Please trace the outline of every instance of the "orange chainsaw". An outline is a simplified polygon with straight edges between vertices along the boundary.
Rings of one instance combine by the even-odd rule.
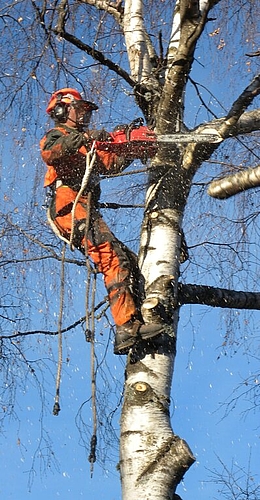
[[[211,143],[218,143],[222,141],[222,137],[218,134],[217,130],[211,128],[205,129],[202,133],[194,131],[164,135],[157,135],[153,130],[148,127],[144,126],[142,118],[139,118],[127,125],[118,126],[114,131],[110,133],[111,140],[107,141],[95,141],[95,148],[98,150],[114,152],[119,155],[125,155],[129,158],[138,158],[143,157],[150,158],[154,156],[157,152],[160,144],[170,148],[172,148],[174,144],[202,143],[206,144]]]

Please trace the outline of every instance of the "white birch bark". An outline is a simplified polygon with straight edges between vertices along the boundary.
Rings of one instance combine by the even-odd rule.
[[[182,215],[175,210],[170,209],[158,210],[155,209],[147,214],[145,218],[141,236],[139,265],[142,275],[145,277],[146,299],[144,303],[144,309],[149,309],[157,305],[158,301],[163,303],[166,297],[164,292],[167,292],[164,281],[163,286],[158,288],[151,286],[162,277],[168,277],[175,286],[172,290],[171,294],[176,295],[176,289],[179,273],[179,263],[181,239],[180,228],[182,224]],[[147,199],[149,200],[149,189]]]
[[[177,436],[173,435],[170,423],[169,409],[171,382],[173,372],[174,352],[167,355],[148,355],[138,364],[128,364],[125,392],[125,401],[122,413],[121,428],[121,443],[120,466],[122,485],[122,499],[127,500],[146,500],[150,497],[154,500],[167,500],[172,497],[176,484],[175,474],[180,476],[179,481],[186,470],[178,466],[182,460],[191,465],[195,459],[186,443]]]
[[[174,15],[173,20],[170,38],[170,40],[168,48],[168,53],[171,55],[173,51],[174,52],[176,51],[179,45],[180,39],[180,20],[181,22],[180,13],[180,1],[177,1],[175,5]],[[170,55],[168,59],[169,60]]]
[[[162,306],[167,315],[170,311],[171,324],[165,323],[165,332],[161,337],[158,345],[146,341],[131,355],[127,365],[124,403],[121,420],[120,459],[120,466],[123,496],[123,500],[146,500],[151,497],[155,500],[166,500],[172,498],[178,484],[189,467],[195,460],[186,442],[173,433],[170,418],[170,393],[174,368],[176,336],[179,312],[177,306],[173,312],[173,300],[177,294],[179,263],[181,212],[174,209],[163,209],[158,205],[147,213],[142,230],[140,257],[140,268],[145,279],[146,297],[142,310],[143,316],[148,323],[158,321],[158,306]],[[147,194],[147,207],[153,201],[153,184]]]
[[[171,384],[170,375],[173,369],[173,356],[168,356],[163,364],[159,355],[153,360],[150,356],[146,356],[145,364],[136,372],[128,367],[128,376],[125,389],[125,407],[123,411],[121,425],[122,430],[121,437],[121,449],[120,466],[122,471],[123,497],[132,500],[147,498],[147,489],[144,484],[149,476],[149,491],[153,491],[153,499],[163,498],[155,492],[161,485],[161,481],[158,482],[158,478],[149,473],[149,469],[155,461],[159,451],[172,435],[168,413],[168,404]],[[131,400],[131,408],[126,408],[128,398]],[[144,397],[147,401],[144,405]]]
[[[130,67],[131,74],[133,78],[137,83],[141,83],[150,79],[152,67],[151,66],[144,25],[143,14],[143,4],[142,0],[126,0],[124,12],[124,33]]]
[[[172,26],[168,51],[170,55],[172,52],[177,50],[179,46],[181,29],[181,4],[180,0],[175,1],[175,6]],[[208,11],[209,9],[210,2],[207,0],[200,0],[196,8],[198,8],[198,14],[203,15],[205,11]],[[196,2],[193,2],[193,3],[195,7]]]
[[[215,198],[222,199],[226,199],[239,193],[246,190],[256,187],[260,186],[260,166],[257,167],[238,172],[235,174],[215,180],[210,183],[207,191],[209,195]]]
[[[151,177],[146,199],[146,210],[141,235],[139,262],[140,269],[145,281],[145,289],[146,297],[141,311],[147,324],[158,321],[164,324],[164,334],[160,336],[159,344],[146,342],[140,343],[136,351],[129,356],[126,372],[125,394],[121,420],[120,459],[120,466],[123,500],[146,500],[151,497],[155,500],[168,500],[173,497],[177,486],[190,465],[194,462],[194,458],[186,442],[174,434],[171,426],[169,406],[175,355],[176,335],[179,312],[176,303],[180,260],[181,230],[184,203],[183,203],[189,184],[178,182],[182,175],[178,173],[181,163],[176,167],[174,160],[171,165],[166,150],[162,150],[154,161],[155,169]],[[147,78],[144,70],[140,76],[140,60],[139,65],[134,61],[138,54],[128,40],[128,53],[132,53],[131,70],[140,78]],[[178,19],[174,16],[173,33]],[[167,96],[168,98],[171,85],[169,79]],[[174,36],[171,43],[175,44]],[[178,15],[178,9],[174,14]]]
[[[175,54],[179,47],[181,32],[181,4],[180,0],[176,0],[175,6],[172,26],[169,45],[168,46],[168,68],[170,67],[171,61],[173,54]],[[208,11],[210,2],[207,0],[200,0],[197,7],[198,9],[198,14],[203,15],[205,11]],[[194,5],[197,3],[193,1]]]

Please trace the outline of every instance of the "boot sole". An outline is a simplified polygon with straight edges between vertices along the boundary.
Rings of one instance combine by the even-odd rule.
[[[148,340],[157,336],[161,334],[164,328],[160,328],[160,329],[154,332],[147,332],[142,334],[139,330],[139,336],[134,337],[134,339],[130,339],[119,345],[118,346],[114,347],[114,354],[128,354],[129,350],[139,341],[146,340]]]
[[[137,340],[137,337],[132,340],[133,339],[129,339],[129,340],[122,343],[120,345],[114,346],[114,354],[127,354],[129,351],[129,349],[134,346]]]
[[[149,331],[151,332],[141,333],[143,332],[139,331],[139,340],[148,340],[155,337],[159,335],[163,332],[163,327],[161,327],[161,328],[153,332]]]

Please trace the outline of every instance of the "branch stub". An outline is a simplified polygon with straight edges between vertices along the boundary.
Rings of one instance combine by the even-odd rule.
[[[145,300],[142,305],[142,308],[149,310],[154,308],[159,305],[159,301],[157,297],[150,297],[146,299]]]
[[[142,392],[140,393],[145,393],[148,389],[148,387],[146,383],[142,382],[136,382],[134,386],[135,391],[139,393]]]

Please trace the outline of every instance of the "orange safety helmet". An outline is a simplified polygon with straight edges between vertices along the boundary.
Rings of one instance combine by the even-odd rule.
[[[86,109],[86,111],[90,111],[97,110],[98,106],[94,103],[84,100],[81,95],[77,90],[70,88],[62,88],[64,89],[57,90],[52,96],[50,100],[46,109],[46,112],[55,118],[56,113],[55,112],[55,108],[60,105],[71,105],[76,104],[84,106]]]

